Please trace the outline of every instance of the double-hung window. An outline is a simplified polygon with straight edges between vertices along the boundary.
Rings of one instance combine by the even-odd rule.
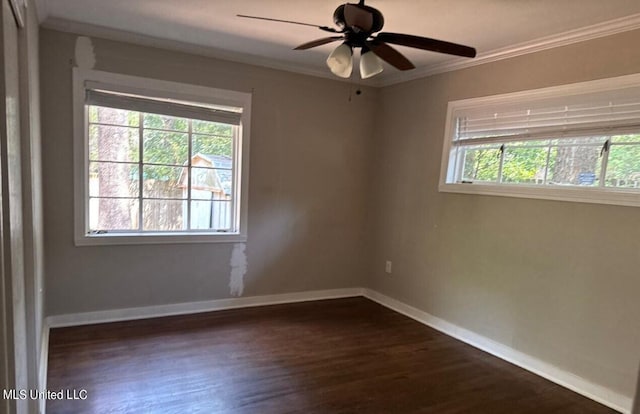
[[[100,72],[76,70],[74,74],[76,115],[76,244],[110,244],[233,241],[243,241],[246,237],[248,130],[250,98],[248,94]]]
[[[640,206],[640,74],[530,91],[449,102],[440,186],[440,191],[551,199]]]

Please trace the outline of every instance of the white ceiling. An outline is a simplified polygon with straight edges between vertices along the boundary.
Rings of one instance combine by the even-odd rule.
[[[328,35],[316,28],[238,18],[236,14],[253,15],[333,26],[332,13],[342,0],[42,0],[38,0],[38,12],[45,26],[89,31],[91,26],[101,26],[95,33],[105,34],[126,32],[197,46],[199,50],[207,50],[224,58],[324,76],[331,76],[323,61],[337,44],[331,44],[305,51],[292,51],[296,45]],[[474,62],[490,60],[509,55],[640,27],[640,0],[368,0],[366,4],[379,9],[385,16],[385,31],[406,33],[460,43],[475,47],[480,55]],[[398,47],[418,68],[413,71],[401,73],[388,66],[376,79],[377,84],[391,83],[466,64],[467,59],[407,48]]]

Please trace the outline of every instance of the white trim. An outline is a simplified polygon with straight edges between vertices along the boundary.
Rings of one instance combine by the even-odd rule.
[[[75,246],[121,245],[165,244],[183,244],[206,243],[243,243],[247,241],[247,236],[237,233],[213,234],[207,233],[201,234],[184,232],[186,233],[179,233],[168,234],[158,233],[133,233],[130,235],[120,233],[91,235],[84,236],[76,233],[75,242]]]
[[[638,29],[640,28],[640,13],[638,13],[584,27],[516,44],[479,53],[474,59],[465,59],[455,58],[436,64],[419,67],[412,71],[398,72],[380,78],[379,86],[384,87],[437,74],[458,70],[515,57],[568,45]]]
[[[632,399],[560,368],[471,331],[451,323],[399,301],[370,289],[363,289],[365,297],[382,305],[443,333],[513,364],[611,408],[626,414],[631,413]]]
[[[40,350],[38,369],[38,383],[37,385],[39,390],[47,390],[48,357],[50,327],[46,318],[43,322]],[[39,399],[38,405],[40,414],[45,414],[46,408],[46,399]]]
[[[232,298],[173,304],[99,311],[71,314],[54,315],[47,317],[48,326],[54,328],[123,321],[216,311],[231,309],[321,300],[362,296],[363,288],[345,288],[337,289],[312,291]]]
[[[247,241],[248,207],[251,113],[252,93],[218,89],[201,86],[79,68],[73,68],[73,111],[74,133],[74,240],[76,246],[184,243],[231,243]],[[88,206],[86,202],[88,191],[86,178],[88,169],[88,163],[86,151],[86,126],[85,91],[87,81],[91,82],[93,87],[98,85],[111,90],[125,91],[136,94],[156,96],[161,93],[165,97],[187,101],[208,103],[242,108],[238,139],[240,147],[240,156],[235,158],[235,162],[240,164],[240,169],[236,168],[238,188],[240,196],[239,209],[234,216],[238,230],[234,233],[220,234],[191,232],[179,233],[120,233],[93,235],[86,235],[87,226]],[[237,193],[234,198],[238,200]]]
[[[554,200],[629,206],[640,206],[640,191],[607,187],[554,186],[517,185],[486,183],[475,183],[471,184],[446,182],[453,176],[451,151],[453,147],[453,138],[455,126],[455,111],[471,110],[499,105],[505,105],[518,104],[536,100],[585,95],[640,87],[640,73],[622,76],[511,93],[471,98],[448,102],[438,190],[443,192]]]
[[[344,79],[335,76],[326,68],[315,68],[307,66],[301,66],[293,62],[285,62],[269,58],[247,54],[175,40],[160,38],[132,32],[101,26],[58,18],[48,18],[40,25],[44,28],[68,33],[151,47],[208,57],[238,63],[262,67],[343,82],[374,86],[376,82],[363,80],[356,77]]]
[[[550,200],[613,205],[636,207],[640,207],[640,195],[638,192],[593,188],[581,188],[577,186],[566,187],[560,186],[507,185],[506,184],[498,185],[482,184],[478,183],[470,184],[455,184],[447,183],[438,185],[439,192],[496,196],[522,198]]]

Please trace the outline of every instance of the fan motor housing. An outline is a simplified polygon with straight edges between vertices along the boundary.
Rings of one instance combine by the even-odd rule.
[[[384,24],[384,19],[382,13],[378,10],[372,7],[362,4],[354,4],[346,3],[371,13],[373,20],[372,26],[368,33],[374,33],[379,31],[383,28]],[[351,28],[346,27],[345,16],[344,12],[346,4],[338,6],[334,12],[333,19],[335,24],[342,29],[350,30]]]

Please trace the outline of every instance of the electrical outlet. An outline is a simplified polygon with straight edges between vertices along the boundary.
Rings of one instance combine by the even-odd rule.
[[[392,272],[392,261],[387,260],[385,266],[385,271],[387,274],[391,274]]]

